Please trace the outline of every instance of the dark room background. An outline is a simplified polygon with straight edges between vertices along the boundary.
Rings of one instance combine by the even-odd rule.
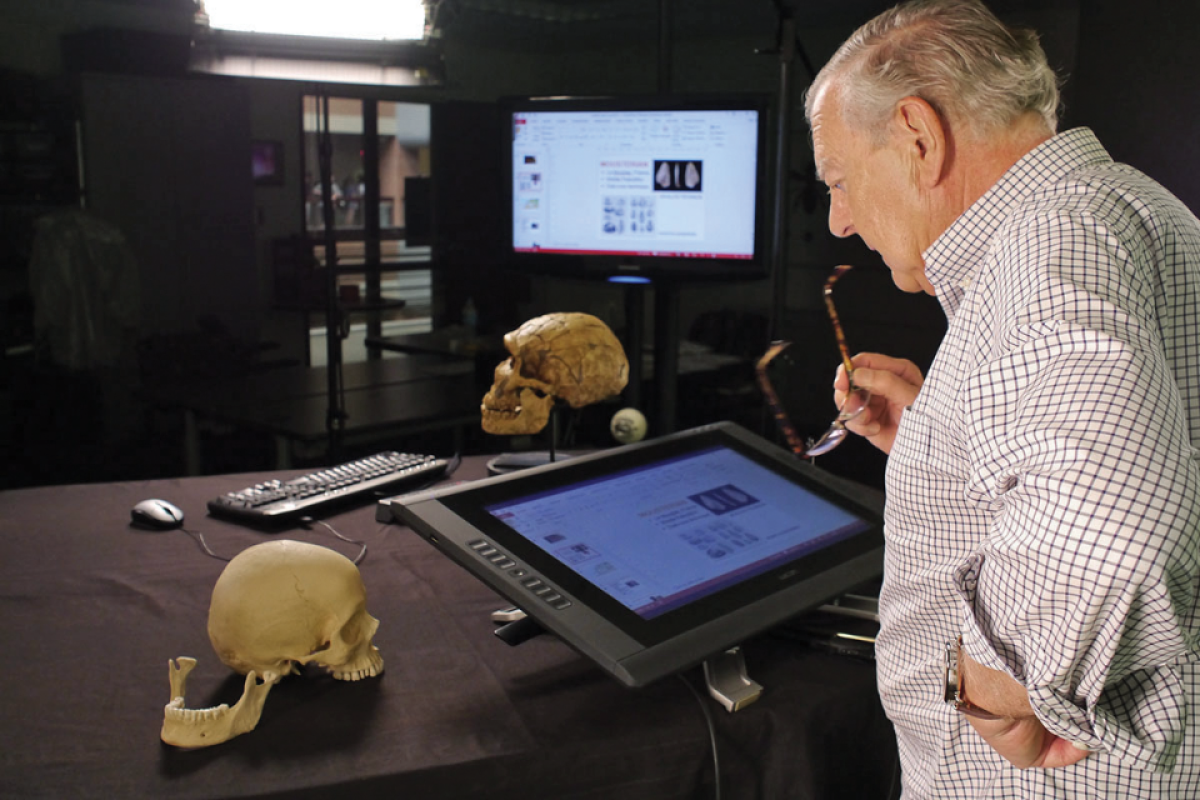
[[[772,332],[795,342],[778,386],[798,427],[815,433],[831,416],[830,385],[837,357],[821,300],[821,284],[834,264],[857,266],[839,287],[839,305],[852,350],[882,350],[928,363],[945,325],[934,299],[900,294],[877,257],[854,242],[836,241],[826,230],[824,188],[815,183],[800,98],[811,74],[853,28],[890,4],[876,0],[513,0],[501,3],[442,0],[436,45],[437,66],[420,86],[394,87],[193,75],[187,68],[194,12],[190,0],[9,0],[0,7],[0,134],[49,131],[52,152],[39,154],[36,192],[13,176],[31,164],[9,147],[0,152],[4,191],[0,193],[0,295],[5,355],[0,367],[0,444],[8,457],[0,487],[183,474],[175,419],[143,404],[139,382],[193,369],[237,369],[243,361],[309,362],[309,336],[294,314],[278,308],[271,245],[303,230],[302,97],[316,93],[434,105],[430,154],[440,230],[432,233],[430,319],[434,327],[459,323],[466,298],[477,304],[481,332],[500,334],[549,311],[588,311],[620,333],[628,329],[626,289],[510,273],[496,252],[488,192],[496,192],[498,165],[487,126],[501,97],[648,93],[668,85],[672,92],[778,92],[784,70],[790,77],[783,241],[785,273],[775,280],[680,287],[677,334],[752,358]],[[1116,158],[1138,166],[1200,210],[1200,59],[1193,41],[1200,21],[1197,5],[1181,0],[996,0],[990,5],[1005,19],[1039,28],[1050,59],[1065,79],[1063,127],[1091,125]],[[105,208],[132,248],[134,285],[107,291],[131,309],[132,361],[90,375],[38,364],[30,274],[37,218],[56,210],[78,207],[81,152],[93,153],[84,175],[103,176],[83,189],[91,208]],[[775,437],[744,372],[725,376],[727,387],[680,380],[678,418],[683,425],[730,416]],[[873,483],[879,482],[883,461],[863,442],[852,442],[827,459],[830,469]],[[274,183],[253,186],[245,171],[251,140],[281,144],[281,177]],[[207,472],[263,469],[270,447],[246,440],[204,466]],[[789,63],[778,48],[784,18],[792,24],[799,48]],[[62,308],[79,286],[65,285],[41,310]],[[475,432],[466,445],[483,452],[506,445]],[[654,332],[654,302],[646,302],[643,326]],[[443,448],[439,439],[417,439],[414,448]],[[109,140],[88,139],[87,120]]]

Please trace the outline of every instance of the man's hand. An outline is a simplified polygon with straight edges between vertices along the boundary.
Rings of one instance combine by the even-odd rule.
[[[1078,748],[1069,742],[1047,731],[1035,716],[1019,718],[1003,718],[996,720],[985,720],[969,717],[969,721],[975,729],[994,750],[1019,769],[1064,767],[1078,762],[1091,755],[1090,751]]]
[[[967,717],[972,726],[996,752],[1018,768],[1051,768],[1069,766],[1087,757],[1090,753],[1047,731],[1034,714],[1025,688],[1005,673],[982,666],[973,660],[964,652],[959,653],[959,667],[963,672],[967,695],[975,705],[1002,716],[994,720]]]
[[[913,362],[876,353],[863,353],[852,358],[854,383],[871,394],[870,405],[857,417],[845,426],[853,432],[863,436],[885,453],[890,453],[903,410],[915,401],[924,379],[920,370]],[[839,366],[835,377],[834,388],[834,401],[838,408],[842,407],[849,389],[849,385],[844,366]]]

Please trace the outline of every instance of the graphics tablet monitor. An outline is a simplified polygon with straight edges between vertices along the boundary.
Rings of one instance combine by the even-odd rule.
[[[557,636],[628,686],[640,686],[705,660],[882,573],[882,524],[876,508],[835,487],[840,483],[773,444],[732,423],[719,423],[493,478],[393,499],[395,516]]]

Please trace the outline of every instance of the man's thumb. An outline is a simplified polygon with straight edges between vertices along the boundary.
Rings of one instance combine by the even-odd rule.
[[[851,375],[851,381],[855,387],[862,389],[870,390],[874,383],[874,370],[862,368],[856,368]]]

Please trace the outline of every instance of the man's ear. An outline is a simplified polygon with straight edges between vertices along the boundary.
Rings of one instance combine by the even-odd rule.
[[[897,103],[892,122],[893,134],[905,152],[911,157],[914,174],[925,188],[932,188],[941,182],[950,166],[950,143],[947,130],[940,115],[928,102],[918,97],[910,96],[902,99]]]

